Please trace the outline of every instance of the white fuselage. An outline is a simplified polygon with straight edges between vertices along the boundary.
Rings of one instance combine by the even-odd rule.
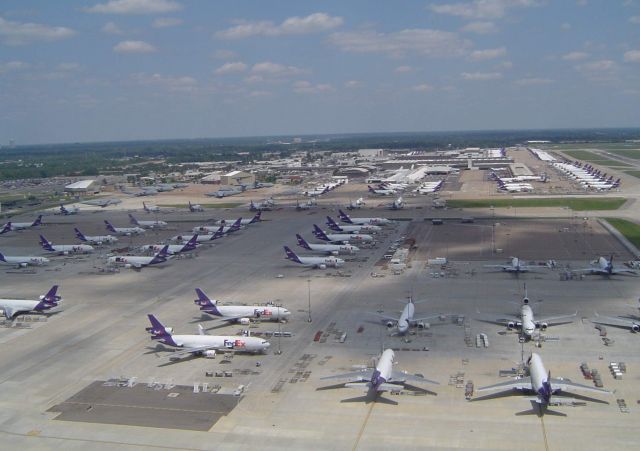
[[[123,235],[127,236],[140,234],[145,233],[145,230],[140,227],[113,227],[115,233],[119,235]]]
[[[530,305],[524,304],[521,308],[521,326],[522,334],[529,338],[531,338],[534,333],[536,329],[536,325],[532,309],[531,309]]]
[[[167,227],[167,223],[164,221],[159,220],[157,221],[152,221],[138,220],[136,221],[138,226],[144,228],[160,228]]]
[[[384,218],[349,218],[352,224],[359,225],[380,225],[389,224],[390,222],[388,219]],[[347,221],[342,221],[345,222]]]
[[[109,257],[108,262],[109,265],[131,267],[138,268],[149,265],[156,256],[115,256],[113,257]]]
[[[201,234],[203,233],[208,234],[212,234],[220,230],[220,226],[197,226],[192,229],[192,231],[195,235],[195,233]],[[224,233],[224,228],[223,231]]]
[[[160,252],[165,246],[164,244],[154,244],[150,245],[145,245],[140,248],[144,252],[152,251],[156,253]],[[172,255],[178,253],[183,252],[184,248],[185,248],[185,244],[179,244],[175,245],[167,245],[167,253]]]
[[[259,318],[263,320],[268,320],[277,321],[285,319],[291,314],[289,310],[283,307],[271,306],[251,306],[229,305],[222,305],[216,304],[216,308],[223,317]]]
[[[380,377],[386,382],[391,380],[393,371],[393,364],[395,355],[393,349],[385,349],[378,360],[376,367],[376,372],[378,372]]]
[[[210,241],[211,241],[214,236],[214,234],[198,234],[196,241],[198,243],[204,243]],[[177,241],[186,242],[190,241],[193,237],[195,235],[190,235],[186,234],[188,235],[176,235],[169,240],[173,241]]]
[[[190,211],[193,212],[204,212],[204,208],[200,205],[198,204],[194,205],[192,203],[189,207]]]
[[[378,226],[367,224],[362,225],[339,225],[341,230],[338,232],[353,233],[359,233],[363,232],[372,233],[378,232],[382,229]]]
[[[110,235],[100,236],[90,236],[84,235],[84,237],[88,243],[99,245],[105,243],[110,244],[108,243],[113,243],[118,241],[118,238],[114,236]]]
[[[326,234],[327,238],[332,242],[344,242],[353,241],[368,242],[373,241],[373,237],[371,235],[359,234]]]
[[[41,301],[26,300],[6,299],[0,299],[0,310],[2,310],[4,315],[7,316],[6,310],[8,309],[14,312],[14,314],[20,312],[29,312],[33,310]]]
[[[532,352],[529,365],[530,378],[531,377],[532,390],[536,393],[542,388],[544,383],[548,381],[548,374],[539,355]]]
[[[83,244],[77,245],[52,245],[51,246],[53,250],[52,252],[55,252],[63,254],[82,253],[90,253],[94,251],[94,249],[92,246]]]
[[[40,266],[45,265],[49,263],[49,259],[45,257],[33,256],[8,256],[4,255],[4,261],[0,261],[0,265],[2,263],[18,265],[23,266],[29,265],[36,266]]]
[[[223,225],[224,225],[228,226],[233,224],[236,222],[238,218],[237,218],[233,220],[227,219],[222,219],[218,220],[215,222],[218,226]],[[241,225],[248,225],[252,223],[253,219],[254,218],[251,218],[247,219],[241,219],[240,224]]]
[[[333,267],[338,268],[344,264],[344,260],[342,259],[331,256],[327,257],[303,257],[297,256],[303,266],[316,267],[320,268],[327,267]]]
[[[348,244],[344,245],[328,244],[316,244],[308,243],[309,248],[313,252],[331,253],[350,254],[356,253],[359,249],[358,247]]]
[[[408,302],[403,309],[399,319],[398,318],[397,324],[398,332],[402,334],[406,333],[409,329],[413,320],[415,309],[413,302]]]
[[[14,230],[23,230],[32,227],[33,222],[29,223],[11,223],[11,229]]]
[[[171,337],[176,344],[180,347],[187,348],[194,348],[209,347],[216,350],[229,350],[251,352],[255,353],[260,352],[266,352],[270,345],[269,341],[256,337],[232,336],[195,335],[172,335]]]

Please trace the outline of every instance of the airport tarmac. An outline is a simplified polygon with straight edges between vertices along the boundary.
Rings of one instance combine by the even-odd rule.
[[[425,211],[412,209],[399,212],[368,209],[351,212],[353,216],[394,216],[415,221],[400,221],[380,234],[376,247],[364,250],[339,270],[306,270],[284,259],[283,245],[295,246],[295,232],[311,239],[311,224],[322,223],[329,211],[321,208],[307,212],[284,210],[264,213],[265,221],[197,250],[194,258],[175,259],[157,267],[100,274],[101,257],[63,257],[34,273],[9,269],[1,272],[2,296],[37,296],[56,283],[64,299],[61,311],[44,321],[23,322],[27,327],[0,328],[0,435],[6,448],[124,449],[154,447],[184,449],[422,449],[521,449],[631,448],[635,443],[640,388],[638,336],[620,328],[606,327],[613,346],[605,346],[589,319],[596,312],[609,315],[636,314],[639,278],[587,276],[581,280],[561,281],[558,271],[547,269],[519,276],[489,271],[482,265],[502,263],[510,252],[541,261],[552,259],[576,267],[586,266],[595,255],[586,255],[581,243],[590,242],[589,250],[622,249],[595,225],[585,233],[581,226],[562,233],[556,221],[518,219],[504,224],[513,234],[502,255],[484,253],[488,239],[461,241],[469,248],[459,253],[449,252],[452,262],[446,269],[426,266],[427,250],[448,241],[451,248],[466,229],[448,224],[433,227],[424,221]],[[271,338],[271,349],[267,355],[235,355],[230,360],[195,358],[175,363],[146,333],[147,313],[153,313],[176,333],[196,333],[197,324],[212,327],[193,302],[196,286],[223,302],[249,303],[271,301],[282,304],[294,313],[289,323],[262,322],[248,329],[254,332],[290,332],[293,337]],[[135,388],[121,387],[115,399],[125,399],[152,417],[154,405],[164,406],[158,414],[169,427],[162,393],[173,393],[172,388],[154,389],[153,400],[136,401],[148,384],[168,386],[219,385],[226,394],[245,386],[238,404],[205,432],[177,429],[204,401],[185,402],[175,409],[176,429],[115,424],[112,413],[100,424],[100,414],[76,411],[73,421],[54,420],[59,413],[49,411],[101,380],[137,381]],[[512,368],[532,351],[539,352],[553,377],[565,377],[586,385],[578,366],[584,361],[601,372],[605,388],[617,391],[613,396],[596,396],[610,404],[589,403],[585,406],[560,408],[568,417],[514,415],[531,407],[527,399],[515,397],[471,402],[464,400],[464,388],[449,384],[453,375],[478,387],[500,382],[499,370]],[[353,366],[367,364],[384,347],[396,348],[396,368],[437,380],[441,385],[423,385],[436,395],[386,394],[399,405],[340,402],[361,394],[349,389],[317,390],[331,384],[319,378],[351,371]],[[110,219],[117,227],[129,223],[123,212],[98,212],[66,217],[48,217],[42,230],[31,230],[0,237],[1,250],[39,252],[36,235],[43,230],[55,243],[73,242],[72,223],[88,234],[104,234],[103,219]],[[531,343],[519,344],[517,336],[501,327],[475,321],[477,311],[498,316],[517,311],[525,282],[537,315],[550,316],[579,312],[573,324],[551,327],[545,333],[550,339],[537,348]],[[464,315],[462,322],[438,320],[405,339],[393,336],[367,312],[399,313],[409,294],[417,301],[416,316],[439,314]],[[418,248],[405,272],[395,275],[377,265],[394,239],[416,235]],[[160,241],[214,216],[249,216],[245,209],[198,214],[168,213],[157,216],[169,221],[169,230],[149,233]],[[614,380],[606,368],[611,361],[624,361],[628,369],[622,380]],[[236,333],[244,326],[233,325],[212,329],[208,333]],[[150,237],[125,238],[115,245],[150,243]],[[475,339],[478,333],[487,333],[490,347],[475,347]],[[534,230],[542,245],[515,237]],[[615,401],[624,398],[631,412],[622,414]],[[189,397],[212,396],[203,392]],[[370,277],[374,271],[385,277]]]

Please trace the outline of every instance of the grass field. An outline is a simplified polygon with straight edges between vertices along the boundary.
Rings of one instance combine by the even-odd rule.
[[[582,150],[573,150],[571,151],[564,151],[565,154],[571,157],[579,160],[586,161],[596,164],[601,165],[612,167],[631,167],[628,164],[618,161],[610,159],[588,151]]]
[[[244,202],[228,202],[224,203],[200,203],[199,205],[206,209],[207,208],[236,208],[246,203]],[[178,208],[187,208],[186,204],[158,204],[159,207]]]
[[[634,159],[640,159],[640,149],[618,149],[614,150],[608,150],[608,152],[612,153],[619,156]]]
[[[636,170],[634,171],[625,171],[626,174],[631,175],[635,177],[640,178],[640,171]]]
[[[610,223],[614,227],[631,242],[637,247],[640,247],[640,225],[627,220],[622,219],[618,218],[606,218],[606,221]]]
[[[454,208],[489,208],[492,206],[497,208],[512,207],[530,208],[543,207],[568,207],[575,211],[596,210],[616,210],[625,203],[626,199],[622,198],[559,198],[531,199],[524,198],[520,199],[488,199],[468,200],[460,199],[447,201],[447,207]]]

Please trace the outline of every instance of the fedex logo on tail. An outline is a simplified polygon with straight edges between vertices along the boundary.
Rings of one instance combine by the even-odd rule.
[[[200,288],[196,288],[195,290],[198,297],[194,302],[195,304],[200,306],[200,310],[218,316],[223,316],[219,311],[216,306],[216,301],[212,301]]]
[[[300,259],[298,257],[289,247],[285,246],[284,247],[285,252],[286,256],[286,259],[299,263],[301,263]]]
[[[329,239],[325,233],[315,224],[314,224],[313,234],[318,238],[325,241],[329,241]]]
[[[298,234],[296,234],[298,245],[308,250],[311,250],[310,246],[302,236]]]

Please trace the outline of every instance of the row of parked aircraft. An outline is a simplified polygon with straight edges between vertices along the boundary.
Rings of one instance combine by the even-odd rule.
[[[610,175],[608,179],[606,174],[596,169],[591,165],[586,162],[583,166],[577,161],[573,163],[566,163],[556,162],[551,164],[566,175],[579,183],[584,189],[594,189],[599,191],[619,188],[621,182],[619,178],[614,181],[614,177]]]
[[[373,235],[361,233],[361,232],[378,233],[382,227],[376,224],[391,224],[387,218],[352,218],[339,209],[339,216],[343,224],[339,224],[332,217],[326,216],[330,231],[324,231],[314,223],[312,232],[315,238],[325,243],[309,243],[300,235],[296,233],[297,244],[304,249],[311,252],[329,254],[325,256],[298,256],[289,246],[284,246],[285,258],[303,266],[319,269],[330,267],[338,268],[344,265],[345,261],[336,255],[343,254],[352,254],[358,252],[359,248],[351,243],[369,243],[374,241]]]
[[[608,277],[621,274],[637,274],[634,270],[613,264],[613,255],[608,259],[601,256],[591,262],[591,266],[586,268],[579,268],[570,271],[573,273],[583,273],[595,275],[600,275]],[[502,271],[517,274],[533,271],[545,268],[544,266],[534,265],[525,265],[522,260],[517,257],[511,257],[510,261],[505,264],[499,265],[484,265],[485,267],[494,268],[498,268]]]
[[[146,329],[152,336],[152,340],[157,340],[168,346],[180,349],[169,354],[171,359],[179,358],[185,356],[201,356],[212,358],[220,351],[231,352],[263,353],[268,350],[270,343],[262,338],[252,337],[247,333],[241,336],[215,335],[207,335],[202,325],[198,326],[198,335],[175,335],[172,328],[163,326],[153,315],[148,315],[152,327]],[[284,307],[271,304],[257,306],[243,305],[221,305],[217,300],[209,298],[201,288],[195,288],[197,299],[193,302],[200,308],[200,312],[204,313],[213,318],[216,325],[234,323],[248,325],[253,320],[286,321],[292,313]]]

